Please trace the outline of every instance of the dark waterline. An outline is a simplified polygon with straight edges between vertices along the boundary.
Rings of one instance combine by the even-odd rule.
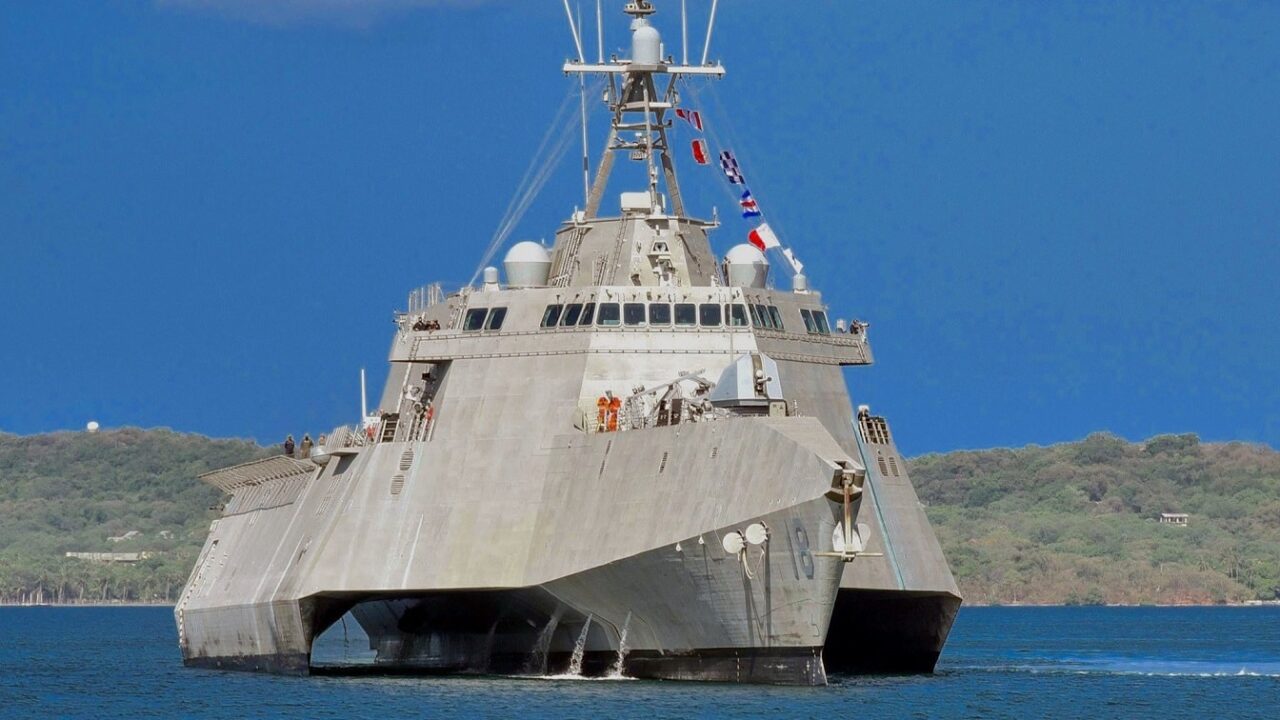
[[[664,682],[490,678],[335,677],[288,678],[182,668],[170,608],[7,608],[0,608],[0,716],[62,718],[364,718],[483,717],[540,718],[642,717],[647,719],[704,717],[923,718],[1271,718],[1280,716],[1280,608],[963,608],[935,676],[838,678],[827,688],[758,687]],[[326,652],[359,654],[358,639],[340,632],[325,635]]]

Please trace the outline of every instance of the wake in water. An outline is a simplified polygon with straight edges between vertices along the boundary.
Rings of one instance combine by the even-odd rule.
[[[1257,677],[1280,678],[1280,662],[1268,660],[1254,661],[1179,661],[1154,658],[1065,658],[1060,660],[1048,659],[1023,663],[980,665],[955,665],[942,670],[972,672],[1095,675],[1116,675],[1166,677]]]

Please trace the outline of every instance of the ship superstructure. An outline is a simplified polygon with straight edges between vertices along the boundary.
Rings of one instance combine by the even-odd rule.
[[[274,458],[204,476],[232,497],[212,529],[175,612],[184,660],[191,665],[308,673],[313,640],[347,612],[368,634],[378,668],[390,671],[479,672],[616,672],[636,677],[822,684],[829,670],[931,670],[960,598],[883,419],[852,411],[840,368],[873,361],[864,324],[841,329],[800,274],[786,291],[770,286],[767,256],[751,245],[734,246],[719,263],[707,237],[717,221],[691,217],[683,204],[668,136],[681,77],[723,75],[719,64],[687,65],[664,56],[649,2],[631,2],[632,57],[593,63],[570,61],[564,71],[608,76],[609,138],[583,207],[558,229],[552,249],[527,241],[509,249],[502,269],[486,268],[481,283],[455,293],[415,292],[397,320],[389,378],[377,406],[358,426],[336,428],[307,459]],[[609,177],[618,154],[644,164],[644,186],[609,197]]]

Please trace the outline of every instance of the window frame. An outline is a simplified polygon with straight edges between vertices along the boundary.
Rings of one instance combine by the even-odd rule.
[[[698,307],[698,326],[711,328],[718,327],[723,327],[723,308],[720,302],[712,302],[710,303],[701,303]],[[709,312],[714,312],[716,319],[716,323],[707,323],[707,316]]]
[[[469,308],[464,316],[462,327],[463,332],[480,332],[484,327],[489,309],[486,306],[481,308]],[[478,318],[478,322],[472,328],[473,322],[473,318]]]
[[[573,327],[578,325],[580,320],[584,305],[584,303],[577,302],[566,304],[561,316],[559,327]],[[570,314],[573,314],[573,322],[569,321]]]
[[[622,324],[621,303],[615,302],[608,302],[606,303],[598,303],[596,310],[596,325],[602,327],[620,327]],[[603,320],[607,308],[613,308],[616,314],[612,322],[606,322]]]
[[[540,326],[542,328],[555,328],[559,323],[564,307],[564,303],[551,303],[545,308],[543,317]]]
[[[813,310],[813,317],[818,329],[818,333],[824,335],[831,335],[831,328],[827,317],[825,311],[821,310]]]
[[[726,327],[737,328],[750,327],[750,322],[744,303],[726,303],[725,307],[724,318]],[[734,322],[734,310],[741,312],[741,323]]]
[[[484,321],[484,331],[500,331],[508,313],[508,308],[505,306],[491,307]],[[496,325],[494,324],[496,317]]]
[[[583,307],[582,314],[579,320],[579,327],[586,326],[590,326],[594,323],[596,312],[596,302],[594,300],[584,303]]]
[[[760,317],[760,322],[759,326],[765,329],[774,329],[773,319],[770,316],[767,304],[763,303],[757,303],[752,307],[755,307],[757,313]]]
[[[817,328],[812,313],[812,311],[807,308],[801,308],[800,313],[806,329],[807,333],[812,334],[817,334]]]
[[[646,303],[640,302],[624,302],[622,305],[622,325],[630,327],[639,327],[647,325],[647,308]],[[632,322],[632,312],[638,313],[638,319]]]
[[[696,303],[675,303],[673,309],[673,324],[678,327],[698,327],[698,311]],[[692,313],[691,318],[686,322],[680,321],[680,314],[681,308],[690,308]]]
[[[655,302],[649,304],[648,311],[648,324],[651,326],[671,326],[673,321],[672,308],[670,303]],[[660,308],[665,310],[666,315],[665,319],[655,319],[654,314],[654,310]]]
[[[781,331],[785,331],[785,326],[780,312],[776,305],[766,305],[774,325],[774,329]]]

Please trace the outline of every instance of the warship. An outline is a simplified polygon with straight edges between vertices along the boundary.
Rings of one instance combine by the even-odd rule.
[[[174,611],[179,643],[186,665],[297,674],[313,673],[312,643],[341,618],[353,618],[368,636],[372,670],[401,673],[574,673],[644,678],[822,685],[830,672],[931,672],[962,600],[885,419],[851,403],[842,368],[873,363],[865,322],[836,320],[787,248],[764,226],[717,258],[709,239],[720,220],[690,216],[679,191],[672,141],[677,119],[701,129],[701,115],[681,105],[681,87],[723,77],[724,67],[705,58],[716,15],[713,3],[701,64],[666,55],[650,2],[636,0],[622,8],[630,23],[630,57],[585,60],[579,22],[566,9],[578,52],[561,70],[599,83],[609,116],[608,139],[592,178],[584,165],[584,204],[556,229],[553,247],[525,240],[509,247],[502,269],[483,267],[476,281],[448,294],[435,284],[411,291],[406,309],[396,312],[386,389],[359,422],[334,429],[304,457],[279,456],[202,475],[227,496]],[[605,201],[616,157],[621,154],[645,180]],[[770,276],[772,263],[790,270],[790,289],[777,289]],[[718,156],[730,182],[741,181],[731,152]],[[708,154],[705,140],[693,140],[694,156]]]

